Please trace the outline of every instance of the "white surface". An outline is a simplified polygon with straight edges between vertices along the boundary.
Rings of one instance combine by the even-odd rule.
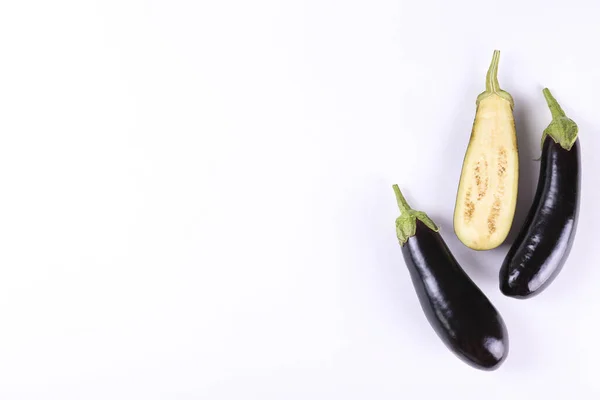
[[[322,0],[300,1],[3,1],[0,6],[0,399],[416,399],[440,395],[453,399],[560,398],[563,393],[591,399],[600,388],[597,375],[600,280],[598,235],[599,171],[600,90],[598,2],[587,1],[345,1]],[[580,129],[583,152],[583,198],[578,234],[569,262],[548,292],[525,303],[502,297],[497,287],[497,272],[507,247],[479,254],[465,249],[454,236],[451,224],[456,186],[475,110],[475,97],[483,90],[486,71],[494,49],[501,49],[500,85],[514,96],[523,176],[516,225],[520,225],[529,206],[537,179],[540,134],[551,119],[540,90],[547,85]],[[471,369],[446,350],[425,320],[417,301],[394,234],[396,207],[391,183],[400,183],[410,203],[436,220],[454,254],[502,313],[510,332],[510,356],[501,369],[490,374]]]

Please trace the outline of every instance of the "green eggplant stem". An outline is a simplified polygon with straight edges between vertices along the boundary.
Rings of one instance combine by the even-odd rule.
[[[553,119],[557,119],[566,117],[566,115],[559,104],[556,100],[551,93],[548,88],[544,88],[542,92],[547,102],[549,108],[551,112],[552,116]]]
[[[416,234],[416,224],[418,219],[429,228],[436,232],[440,229],[435,224],[424,212],[414,210],[409,206],[398,185],[394,183],[393,188],[395,193],[398,206],[401,214],[396,220],[396,232],[399,243],[402,247],[408,240],[408,239]]]
[[[510,103],[511,108],[514,107],[514,101],[511,95],[507,92],[501,89],[499,84],[498,77],[498,72],[500,57],[500,50],[494,50],[491,64],[487,72],[486,79],[486,90],[480,94],[477,98],[476,104],[478,105],[483,100],[493,95],[496,95]]]
[[[544,88],[542,91],[552,115],[552,121],[544,131],[543,133],[541,142],[542,146],[546,138],[549,136],[557,143],[566,150],[570,150],[574,144],[578,137],[578,127],[576,123],[567,117],[564,111],[551,93],[548,88]]]
[[[494,50],[492,61],[487,73],[486,80],[486,92],[496,92],[500,89],[498,79],[498,71],[500,56],[500,50]]]
[[[411,209],[397,184],[394,184],[393,187],[396,197],[398,206],[400,210],[401,214],[405,214],[409,212]]]

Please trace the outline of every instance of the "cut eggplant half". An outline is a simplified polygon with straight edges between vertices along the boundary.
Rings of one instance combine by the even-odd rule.
[[[478,95],[475,120],[462,168],[454,215],[454,231],[463,244],[475,250],[486,250],[495,248],[504,242],[511,227],[515,211],[518,187],[518,154],[515,125],[513,113],[513,100],[510,94],[500,89],[498,81],[498,66],[500,53],[496,50],[487,74],[486,91]]]

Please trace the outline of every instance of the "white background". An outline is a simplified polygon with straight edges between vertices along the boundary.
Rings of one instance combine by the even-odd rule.
[[[598,397],[600,279],[598,233],[600,190],[597,181],[600,122],[599,4],[592,1],[455,0],[159,1],[3,1],[0,5],[0,399],[381,399],[496,399]],[[498,289],[498,270],[509,243],[493,251],[475,253],[457,241],[451,225],[457,182],[474,115],[476,96],[483,90],[486,71],[495,48],[501,49],[500,85],[514,96],[522,174],[515,228],[519,227],[530,205],[537,180],[540,136],[551,117],[540,90],[548,85],[569,116],[579,124],[583,155],[583,191],[579,229],[572,253],[561,275],[547,291],[532,300],[518,301],[503,297]],[[391,184],[400,184],[412,206],[430,213],[459,261],[502,313],[510,333],[510,354],[500,369],[491,373],[471,369],[447,350],[429,326],[419,306],[395,236],[394,221],[398,214]]]

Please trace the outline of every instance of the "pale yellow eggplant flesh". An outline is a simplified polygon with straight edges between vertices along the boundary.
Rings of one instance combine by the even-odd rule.
[[[511,228],[516,206],[519,168],[516,132],[513,114],[513,101],[511,95],[499,88],[497,75],[499,52],[495,51],[491,66],[488,72],[485,91],[478,96],[476,114],[472,132],[464,160],[459,184],[454,215],[454,231],[463,244],[475,250],[486,250],[495,248],[504,242]]]

